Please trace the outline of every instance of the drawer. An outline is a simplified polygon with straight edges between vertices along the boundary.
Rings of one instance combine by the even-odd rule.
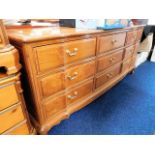
[[[2,43],[2,39],[0,35],[0,45]]]
[[[56,93],[64,89],[65,89],[65,85],[64,81],[65,79],[64,72],[57,72],[59,73],[52,74],[45,77],[40,80],[39,83],[41,91],[42,98],[43,97],[47,97]]]
[[[95,61],[92,61],[82,64],[75,66],[77,67],[72,67],[66,70],[65,77],[66,75],[66,80],[65,82],[67,87],[71,86],[72,85],[82,81],[90,77],[94,76],[95,72]]]
[[[47,118],[51,117],[56,114],[62,111],[63,110],[65,110],[66,106],[66,96],[64,95],[59,95],[58,97],[54,97],[53,99],[48,101],[43,105],[45,113]]]
[[[133,30],[135,31],[131,31],[127,32],[126,45],[130,45],[135,43],[137,38],[137,30]]]
[[[65,59],[66,63],[70,63],[75,61],[83,59],[88,57],[95,56],[96,42],[96,38],[91,38],[87,39],[79,40],[67,42],[64,45],[65,55]]]
[[[93,85],[93,80],[89,80],[89,81],[82,85],[71,90],[67,92],[66,101],[67,99],[67,105],[71,104],[83,98],[84,97],[85,97],[91,93],[92,93]]]
[[[12,106],[12,105],[17,103],[19,101],[18,96],[16,89],[15,84],[9,84],[11,85],[0,86],[0,103],[1,101],[0,106],[0,111],[8,107]],[[8,96],[9,94],[9,98]]]
[[[97,61],[97,72],[103,71],[104,70],[108,68],[106,67],[109,67],[117,63],[117,62],[121,62],[123,58],[123,51],[125,50],[121,49],[123,50],[119,50],[114,52],[113,53],[106,56],[99,57]]]
[[[128,61],[127,59],[124,63],[123,61],[122,72],[126,72],[129,71],[129,70],[131,66],[131,60],[133,59],[129,59]]]
[[[60,67],[64,65],[64,53],[63,44],[54,44],[52,45],[48,45],[34,48],[35,54],[36,56],[35,61],[36,59],[37,71],[40,72],[44,72],[42,71],[50,70],[55,68]]]
[[[140,41],[142,36],[143,30],[144,29],[138,29],[137,32],[137,41]]]
[[[23,124],[18,125],[15,127],[11,129],[5,133],[3,134],[8,135],[29,135],[30,134],[29,131],[28,127],[26,123],[21,123]]]
[[[0,123],[1,121],[0,126],[0,134],[12,127],[19,123],[20,122],[24,120],[24,117],[22,109],[20,105],[19,105],[17,106],[16,106],[10,109],[8,109],[5,111],[0,113]]]
[[[126,59],[131,58],[134,53],[134,50],[135,46],[130,46],[125,49],[125,54],[124,59]]]
[[[131,65],[130,66],[131,68],[135,68],[136,58],[136,56],[134,56],[131,61]]]
[[[99,53],[104,52],[118,48],[124,46],[125,41],[126,33],[118,33],[120,34],[116,34],[104,36],[99,37],[98,42],[98,50],[97,50]]]
[[[96,77],[95,83],[95,87],[97,88],[108,82],[112,79],[116,77],[118,74],[119,76],[119,74],[121,71],[121,64],[118,64],[109,69],[109,71],[107,71],[107,72]]]
[[[96,40],[96,38],[90,38],[88,39],[84,39],[80,40],[72,41],[50,45],[43,46],[34,48],[36,60],[36,67],[38,72],[41,72],[53,69],[64,65],[64,63],[68,63],[72,62],[89,57],[94,56],[95,56]]]
[[[136,56],[139,48],[139,43],[136,43],[134,46],[134,52],[133,56]]]

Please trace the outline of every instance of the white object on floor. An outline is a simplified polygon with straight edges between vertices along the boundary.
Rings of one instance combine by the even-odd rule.
[[[155,46],[151,57],[151,61],[154,62],[155,62]]]
[[[136,63],[136,67],[137,67],[141,64],[146,61],[149,55],[149,52],[140,52],[142,53],[138,53],[137,56]]]
[[[138,47],[138,52],[136,62],[136,67],[137,67],[141,64],[146,61],[149,55],[152,45],[153,37],[153,33],[150,33],[145,39],[145,41],[144,39],[142,43],[141,41],[139,48]]]

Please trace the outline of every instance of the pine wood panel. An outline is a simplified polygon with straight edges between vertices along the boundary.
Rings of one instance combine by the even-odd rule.
[[[21,64],[19,62],[19,55],[17,50],[13,48],[14,49],[9,50],[11,51],[5,52],[0,52],[0,67],[4,67],[6,69],[2,71],[0,69],[0,76],[1,74],[10,75],[16,73],[21,69]]]
[[[98,52],[100,53],[108,51],[121,47],[123,47],[125,42],[126,33],[118,33],[120,34],[115,34],[104,36],[99,37],[98,42]]]
[[[91,93],[92,93],[93,87],[93,80],[88,81],[87,83],[80,85],[80,86],[73,89],[67,92],[66,98],[67,100],[67,105],[71,104],[78,101],[79,100],[88,95]]]
[[[123,62],[122,71],[122,72],[126,72],[129,71],[129,68],[130,70],[132,58],[128,59],[127,60]]]
[[[0,134],[12,127],[20,122],[24,120],[24,117],[22,109],[20,105],[18,105],[11,109],[6,111],[7,112],[1,112],[0,115],[0,123],[1,121],[0,126]]]
[[[130,59],[134,53],[135,47],[134,45],[130,46],[125,49],[125,54],[124,59]]]
[[[96,42],[96,38],[88,38],[90,39],[86,39],[74,41],[67,42],[64,44],[65,58],[66,63],[70,63],[75,61],[83,59],[88,57],[95,56]]]
[[[7,131],[7,132],[4,133],[4,135],[29,135],[30,134],[27,123],[22,123],[24,122],[21,123]]]
[[[131,62],[130,68],[135,68],[136,59],[136,55],[132,57]]]
[[[120,49],[122,50],[114,51],[115,52],[111,53],[110,54],[105,56],[105,55],[101,57],[98,58],[97,63],[97,72],[98,72],[102,71],[115,64],[118,62],[119,62],[123,59],[124,49]]]
[[[61,90],[65,89],[65,82],[64,84],[65,77],[64,72],[57,72],[59,73],[52,74],[43,78],[39,81],[40,85],[39,83],[41,89],[42,97],[47,97],[56,93],[56,92],[63,91]]]
[[[63,66],[64,64],[64,54],[63,45],[61,44],[56,44],[52,45],[48,45],[34,48],[34,50],[36,54],[37,68],[38,72],[42,72],[48,70],[54,69],[54,68]]]
[[[43,104],[46,115],[47,118],[51,117],[60,112],[63,110],[65,110],[66,106],[66,97],[63,93],[63,95],[58,95],[58,96],[51,99],[45,103],[44,102],[44,106]]]
[[[110,71],[107,71],[107,72],[96,77],[95,84],[96,82],[95,87],[95,88],[99,88],[100,87],[107,82],[114,78],[118,75],[120,74],[121,70],[121,64],[118,64],[113,67],[108,70]]]
[[[140,41],[142,36],[143,30],[143,28],[141,28],[137,30],[137,41]]]
[[[137,39],[137,30],[133,30],[135,31],[131,31],[127,32],[126,45],[130,45],[135,43]]]
[[[79,65],[77,65],[74,67],[68,68],[65,73],[65,80],[66,78],[65,83],[66,87],[68,87],[78,83],[79,82],[80,82],[90,77],[94,76],[95,72],[95,61],[90,61]]]
[[[15,104],[19,101],[17,92],[16,88],[14,84],[10,84],[12,85],[3,86],[3,88],[1,85],[0,90],[0,99],[1,103],[0,104],[0,111],[11,106]]]
[[[1,53],[1,49],[5,48],[7,48],[5,47],[9,45],[9,41],[5,27],[3,23],[2,19],[0,19],[0,51]]]

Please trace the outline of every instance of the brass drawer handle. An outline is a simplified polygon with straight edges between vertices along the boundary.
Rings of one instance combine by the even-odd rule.
[[[78,48],[74,48],[74,49],[75,50],[71,51],[67,49],[66,52],[69,56],[73,56],[77,55],[78,51]]]
[[[71,100],[75,99],[77,97],[78,93],[76,90],[73,94],[75,95],[68,95],[67,98]]]
[[[113,58],[110,58],[110,62],[113,63],[115,60],[114,56]]]
[[[78,74],[78,72],[74,72],[72,76],[70,75],[69,75],[66,77],[70,80],[73,80],[77,78]]]
[[[12,113],[15,113],[17,111],[17,107],[16,109],[14,109],[13,108]]]
[[[112,44],[115,44],[117,41],[118,40],[114,39],[112,40]]]
[[[105,76],[107,76],[107,78],[112,78],[113,74],[111,73],[109,73]]]

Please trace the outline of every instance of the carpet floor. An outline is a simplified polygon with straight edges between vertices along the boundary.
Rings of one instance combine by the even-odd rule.
[[[141,66],[137,68],[134,74],[129,75],[120,82],[110,90],[87,106],[79,111],[71,115],[69,119],[63,121],[58,125],[54,127],[49,131],[49,135],[152,135],[155,131],[155,63],[149,62],[144,62]]]

